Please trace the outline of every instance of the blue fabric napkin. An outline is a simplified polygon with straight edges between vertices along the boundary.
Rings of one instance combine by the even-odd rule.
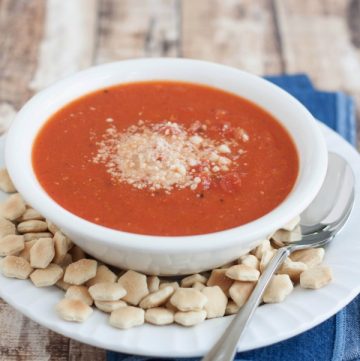
[[[276,361],[280,360],[303,361],[353,361],[360,360],[360,295],[356,299],[334,316],[316,327],[288,340],[266,347],[247,352],[238,353],[234,359],[238,361]],[[355,145],[356,139],[356,122],[354,104],[352,98],[341,92],[327,92],[315,90],[308,76],[303,74],[293,75],[269,76],[265,78],[281,87],[290,93],[306,106],[315,117],[336,131],[352,144]],[[135,356],[111,352],[107,352],[107,361],[141,361],[156,360],[153,358]],[[186,360],[184,359],[171,359],[175,360]],[[198,360],[196,358],[187,360]]]
[[[297,75],[269,76],[265,78],[287,91],[300,101],[312,114],[316,118],[324,123],[336,131],[353,145],[356,143],[356,125],[355,108],[353,99],[342,92],[328,92],[316,90],[307,76],[302,73]]]

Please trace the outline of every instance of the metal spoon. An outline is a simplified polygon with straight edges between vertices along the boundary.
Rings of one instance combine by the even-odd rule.
[[[327,172],[324,182],[317,196],[305,211],[301,215],[301,227],[303,235],[300,241],[285,246],[282,244],[262,275],[251,295],[246,303],[235,317],[219,340],[202,360],[205,361],[232,361],[235,355],[237,343],[244,332],[249,322],[260,302],[263,294],[271,278],[287,257],[293,252],[297,250],[323,246],[331,241],[344,225],[349,217],[354,201],[354,191],[355,177],[348,163],[341,157],[334,153],[329,153],[329,160]]]

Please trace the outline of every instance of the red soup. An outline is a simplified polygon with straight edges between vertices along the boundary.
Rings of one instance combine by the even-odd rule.
[[[288,133],[276,119],[255,104],[233,94],[209,87],[189,83],[157,81],[126,84],[100,90],[73,101],[51,117],[38,134],[33,147],[33,166],[37,177],[44,190],[60,205],[71,212],[94,223],[115,229],[140,234],[168,236],[193,235],[220,231],[241,225],[263,216],[279,205],[287,196],[293,187],[297,177],[299,163],[296,148]]]

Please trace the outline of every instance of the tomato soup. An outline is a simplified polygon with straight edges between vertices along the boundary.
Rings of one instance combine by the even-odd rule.
[[[91,222],[115,229],[140,234],[166,236],[197,235],[229,229],[252,221],[268,213],[279,205],[291,191],[297,178],[299,162],[295,145],[286,130],[272,115],[253,103],[233,94],[218,89],[190,83],[160,81],[123,84],[100,90],[84,96],[68,104],[52,116],[41,129],[34,143],[32,155],[34,171],[42,187],[56,202],[69,211]]]

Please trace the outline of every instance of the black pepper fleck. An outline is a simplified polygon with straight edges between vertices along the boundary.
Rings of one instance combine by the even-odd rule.
[[[221,203],[224,202],[224,199],[220,198],[220,201]]]

